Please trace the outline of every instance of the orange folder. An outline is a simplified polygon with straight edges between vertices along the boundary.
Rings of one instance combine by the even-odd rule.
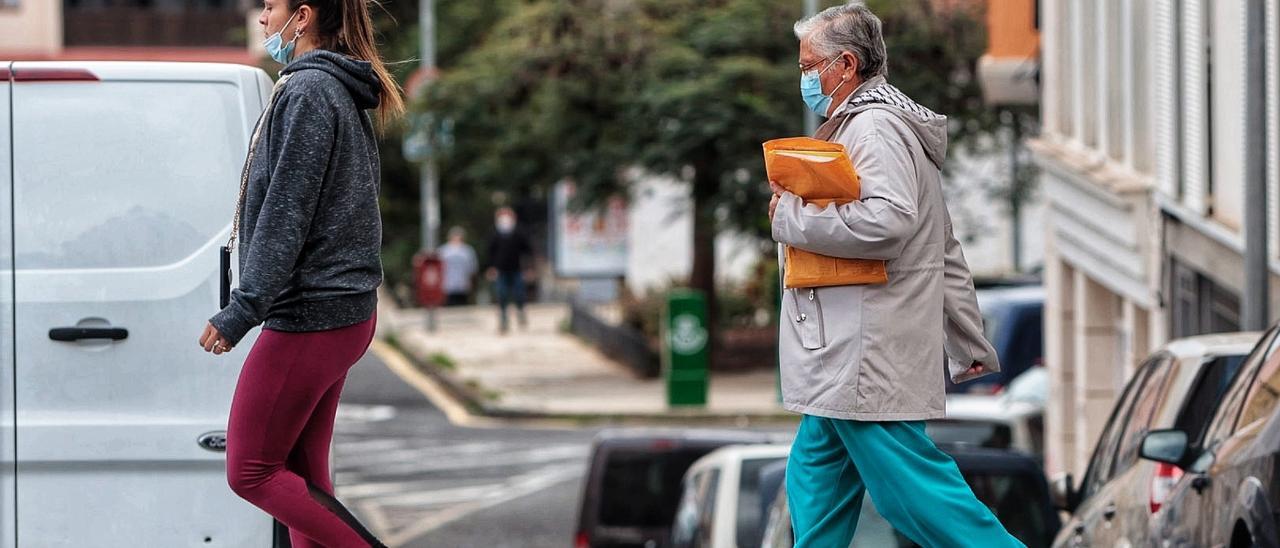
[[[769,180],[774,181],[806,202],[825,207],[831,203],[842,204],[858,200],[860,196],[860,181],[842,144],[804,137],[771,140],[763,144],[766,169]],[[835,258],[785,246],[785,263],[784,286],[788,288],[802,288],[886,283],[888,279],[884,260]]]

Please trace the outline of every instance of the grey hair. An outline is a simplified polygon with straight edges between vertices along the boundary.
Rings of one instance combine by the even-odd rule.
[[[887,51],[883,37],[881,20],[861,2],[851,2],[844,5],[828,8],[817,14],[796,22],[793,29],[799,40],[808,39],[811,48],[825,59],[846,51],[851,52],[858,61],[858,77],[864,80],[877,76],[887,76]]]

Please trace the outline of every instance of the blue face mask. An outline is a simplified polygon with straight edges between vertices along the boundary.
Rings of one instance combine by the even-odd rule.
[[[292,57],[296,41],[301,33],[296,31],[292,40],[282,45],[282,33],[289,25],[297,14],[296,11],[286,22],[280,31],[276,32],[264,40],[263,44],[266,51],[276,62],[283,64],[288,64]]]
[[[845,82],[841,82],[830,94],[823,94],[820,77],[826,70],[833,66],[836,60],[832,60],[821,71],[815,70],[807,71],[801,74],[800,88],[803,100],[808,107],[819,116],[826,117],[835,93]]]

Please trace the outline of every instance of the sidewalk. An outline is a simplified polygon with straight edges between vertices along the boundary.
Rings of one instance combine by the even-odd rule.
[[[384,297],[379,311],[381,332],[423,372],[436,379],[477,414],[513,418],[561,418],[587,421],[690,422],[706,421],[742,424],[754,422],[795,420],[778,405],[774,370],[735,374],[713,373],[707,408],[667,408],[664,379],[640,379],[564,329],[570,312],[566,304],[541,304],[528,306],[529,329],[514,327],[508,335],[499,335],[496,307],[464,307],[437,310],[437,331],[427,332],[425,311],[397,309]]]

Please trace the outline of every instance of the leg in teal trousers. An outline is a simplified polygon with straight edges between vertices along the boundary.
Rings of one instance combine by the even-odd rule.
[[[869,422],[833,419],[804,415],[790,453],[786,474],[787,495],[797,548],[849,548],[857,525],[864,492],[868,492],[879,513],[898,531],[924,548],[980,547],[993,548],[1025,546],[1007,532],[990,510],[973,494],[951,457],[939,450],[925,433],[924,422]]]

